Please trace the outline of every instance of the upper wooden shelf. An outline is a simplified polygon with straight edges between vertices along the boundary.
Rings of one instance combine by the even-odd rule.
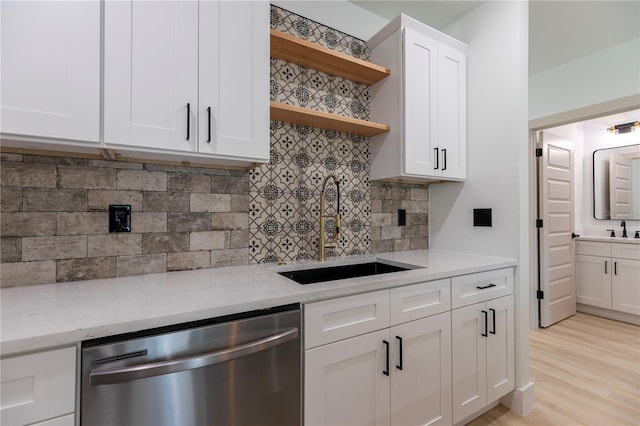
[[[280,103],[271,101],[270,106],[270,116],[271,120],[279,121],[318,128],[332,130],[344,133],[360,135],[367,137],[372,137],[390,130],[390,126],[378,123],[350,118],[290,105]]]
[[[390,71],[384,67],[323,47],[276,30],[270,29],[270,56],[326,73],[368,85],[372,85],[391,74]]]

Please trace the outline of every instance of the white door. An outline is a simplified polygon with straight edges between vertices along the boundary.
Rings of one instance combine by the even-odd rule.
[[[440,44],[438,48],[438,143],[440,151],[440,167],[444,177],[466,179],[466,55],[447,46]]]
[[[99,142],[100,134],[100,1],[1,1],[0,5],[1,11],[1,81],[0,98],[2,122],[2,133],[83,141]]]
[[[304,412],[306,426],[319,425],[343,426],[359,425],[388,425],[390,408],[390,377],[383,372],[391,373],[389,329],[379,331],[348,339],[305,351]]]
[[[198,68],[198,1],[124,1],[106,1],[104,7],[104,141],[110,145],[125,145],[155,149],[197,152]]]
[[[542,155],[539,159],[538,185],[539,207],[539,217],[543,222],[543,226],[539,230],[540,289],[544,296],[539,300],[540,326],[547,327],[576,313],[574,245],[572,235],[574,228],[573,149],[573,142],[564,140],[546,131],[539,133],[539,148],[542,148]]]
[[[611,275],[612,263],[610,258],[581,255],[575,255],[576,271],[577,295],[577,303],[595,306],[608,309],[611,309],[612,303],[612,284]]]
[[[609,179],[610,211],[611,219],[631,219],[633,211],[632,188],[632,159],[618,154],[611,154],[609,158]]]
[[[204,1],[200,3],[199,80],[199,118],[198,152],[263,160],[269,160],[269,75],[270,71],[269,44],[269,3],[261,1]]]
[[[453,422],[457,423],[482,408],[486,405],[486,349],[488,329],[488,312],[484,309],[485,303],[480,303],[456,309],[451,312],[452,338],[452,354]]]
[[[408,28],[404,28],[404,90],[405,98],[404,109],[405,173],[426,176],[441,175],[441,165],[439,161],[440,156],[437,141],[438,134],[437,125],[437,63],[437,42]]]
[[[512,295],[492,300],[486,303],[486,310],[488,314],[488,320],[489,328],[487,340],[487,403],[491,403],[511,391],[515,388],[515,357],[514,352],[515,348],[514,315],[514,297]]]
[[[633,314],[640,315],[640,261],[627,259],[621,259],[613,258],[612,292],[612,309],[615,310]]]
[[[391,328],[390,336],[394,344],[391,365],[391,425],[451,425],[451,317],[449,312],[441,314],[417,320]]]

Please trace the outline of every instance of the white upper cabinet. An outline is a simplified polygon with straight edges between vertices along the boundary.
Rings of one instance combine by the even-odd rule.
[[[68,141],[99,142],[100,138],[100,1],[1,1],[1,83],[0,98],[3,136],[11,135],[42,138],[64,139]]]
[[[268,2],[175,1],[171,2],[107,1],[105,5],[104,140],[107,146],[115,148],[186,152],[196,154],[210,154],[222,158],[237,158],[252,161],[267,161],[269,156],[269,71]]]
[[[400,15],[368,41],[372,51],[372,61],[390,69],[392,74],[372,87],[372,120],[391,124],[391,132],[376,136],[371,139],[372,162],[371,169],[372,179],[387,180],[429,181],[438,180],[465,180],[466,173],[466,45],[404,15]]]

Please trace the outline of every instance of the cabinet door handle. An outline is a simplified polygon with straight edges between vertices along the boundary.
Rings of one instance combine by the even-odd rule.
[[[484,317],[484,333],[481,333],[481,336],[486,337],[488,336],[488,332],[487,334],[488,328],[488,312],[484,310],[481,311]]]
[[[397,369],[399,370],[403,370],[403,341],[402,337],[398,336],[396,336],[397,341],[398,339],[399,347],[399,362],[396,366]]]
[[[207,107],[208,121],[208,134],[207,143],[210,143],[211,141],[211,107]]]
[[[481,290],[490,288],[495,287],[496,287],[496,284],[489,284],[485,286],[476,286],[476,288]]]
[[[190,137],[190,114],[191,116],[190,109],[190,103],[187,103],[187,131],[186,140],[189,141]]]
[[[438,148],[434,148],[435,154],[434,156],[435,160],[435,164],[434,169],[436,169],[436,171],[439,167],[439,150]]]
[[[614,262],[614,275],[617,275],[617,262],[618,261]]]
[[[496,313],[495,309],[489,309],[492,313],[492,317],[493,327],[492,331],[488,332],[491,334],[496,334]]]
[[[382,373],[387,376],[389,376],[389,342],[385,340],[383,340],[383,344],[385,345],[386,351],[386,356],[385,369]]]
[[[442,149],[443,161],[443,167],[442,169],[443,171],[447,169],[447,164],[446,149]]]
[[[606,275],[608,272],[608,261],[605,261],[604,267],[605,271],[604,271]]]

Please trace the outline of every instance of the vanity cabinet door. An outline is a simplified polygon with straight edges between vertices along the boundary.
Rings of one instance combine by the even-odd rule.
[[[600,257],[596,256],[576,255],[576,271],[577,301],[578,303],[611,309],[612,305],[612,289],[611,272],[612,266],[611,258]]]
[[[100,134],[100,1],[1,1],[0,5],[1,11],[1,93],[0,97],[3,135],[50,138],[99,143]]]
[[[611,309],[633,314],[640,315],[640,261],[634,260],[613,258],[613,274],[611,277],[612,300]]]

